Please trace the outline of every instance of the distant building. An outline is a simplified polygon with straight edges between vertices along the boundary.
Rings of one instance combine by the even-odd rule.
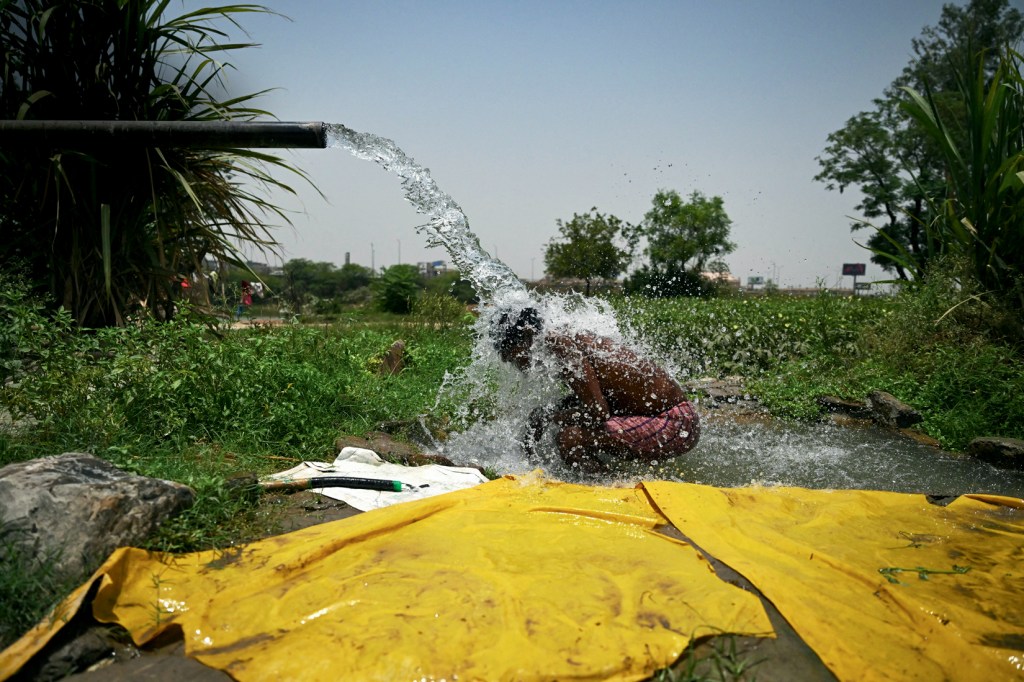
[[[728,272],[712,272],[706,271],[701,273],[701,277],[710,282],[711,282],[735,289],[739,289],[741,285],[739,278]]]
[[[448,272],[447,262],[440,260],[439,261],[427,262],[419,262],[417,265],[421,276],[426,279],[433,278]]]

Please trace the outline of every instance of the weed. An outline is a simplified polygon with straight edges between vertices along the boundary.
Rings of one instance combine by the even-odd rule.
[[[655,682],[754,682],[757,678],[752,672],[763,660],[751,658],[750,652],[743,651],[739,636],[723,633],[702,643],[693,643],[673,666],[659,670],[652,678]]]
[[[31,551],[11,538],[6,531],[0,532],[0,621],[0,649],[6,648],[18,637],[41,620],[67,594],[87,576],[64,576],[59,573],[58,566],[61,556],[59,552],[43,553]]]

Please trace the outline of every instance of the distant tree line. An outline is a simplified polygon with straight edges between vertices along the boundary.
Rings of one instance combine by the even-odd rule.
[[[728,239],[731,225],[721,197],[708,197],[696,190],[684,199],[676,190],[662,190],[657,192],[652,201],[652,206],[638,225],[629,224],[615,216],[600,213],[596,207],[567,221],[556,220],[559,236],[551,240],[545,249],[545,268],[550,277],[584,279],[584,294],[590,295],[593,281],[615,279],[637,260],[641,263],[624,282],[624,291],[651,297],[696,296],[710,294],[715,286],[700,275],[714,262],[718,270],[722,269],[721,258],[734,251],[737,246]]]
[[[369,267],[353,263],[338,266],[330,262],[315,262],[302,257],[284,262],[279,273],[261,276],[260,280],[266,285],[265,298],[274,299],[293,312],[326,315],[338,313],[347,307],[370,305],[382,311],[403,314],[410,313],[422,295],[447,296],[463,304],[476,301],[476,294],[470,283],[453,271],[425,278],[414,264],[400,264],[385,268],[376,276]],[[240,268],[233,268],[227,279],[236,290],[238,282],[254,277],[252,272]]]

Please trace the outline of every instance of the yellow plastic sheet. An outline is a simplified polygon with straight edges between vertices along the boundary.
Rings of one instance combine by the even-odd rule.
[[[963,496],[945,508],[929,504],[923,496],[869,491],[817,491],[789,488],[753,488],[727,489],[653,481],[643,485],[659,509],[695,544],[743,574],[769,599],[840,680],[1017,680],[1024,668],[1024,515],[1020,500],[987,496]]]
[[[672,663],[694,637],[723,631],[767,636],[771,629],[758,598],[718,579],[704,559],[690,546],[655,531],[666,522],[642,490],[588,487],[532,480],[503,479],[462,491],[379,510],[251,544],[233,552],[180,555],[161,560],[137,549],[118,550],[101,569],[102,583],[92,607],[97,618],[125,626],[140,645],[173,627],[182,629],[187,654],[240,680],[294,679],[399,680],[493,680],[510,679],[639,680]],[[13,652],[0,654],[0,670],[10,670]],[[34,646],[24,640],[15,645],[23,654]]]

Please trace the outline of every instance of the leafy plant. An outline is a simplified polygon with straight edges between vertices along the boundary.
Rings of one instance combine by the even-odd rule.
[[[421,288],[420,276],[416,266],[405,264],[397,264],[386,269],[382,272],[381,276],[372,282],[371,286],[377,306],[383,311],[392,313],[407,314],[412,310],[413,304]]]
[[[417,297],[413,303],[412,310],[413,317],[424,324],[439,329],[448,329],[463,324],[472,320],[472,314],[468,313],[465,305],[455,298],[447,294],[425,293]]]
[[[937,95],[929,86],[923,95],[911,88],[905,88],[910,100],[903,104],[941,152],[947,173],[947,192],[934,221],[926,225],[932,237],[946,252],[967,258],[973,267],[973,274],[984,287],[1010,300],[1017,310],[1024,311],[1024,78],[1021,74],[1021,55],[1007,47],[993,74],[988,73],[986,53],[965,48],[953,54],[960,59],[954,71],[962,108],[962,116],[952,117],[943,111]]]
[[[0,648],[6,648],[22,634],[41,620],[54,605],[86,576],[60,578],[57,570],[60,554],[40,555],[30,555],[7,535],[7,530],[0,527],[0,615]]]
[[[594,208],[583,214],[575,214],[569,222],[556,221],[560,234],[560,241],[553,240],[547,245],[544,256],[546,271],[554,278],[579,278],[585,280],[585,295],[589,296],[591,292],[591,282],[595,279],[614,279],[625,269],[631,258],[630,250],[619,246],[615,243],[633,228],[613,215],[603,215]]]
[[[936,26],[927,26],[911,43],[912,59],[875,102],[874,110],[853,115],[842,128],[829,135],[827,147],[817,160],[822,170],[815,178],[831,190],[842,192],[851,186],[860,189],[861,199],[857,206],[863,218],[855,220],[851,229],[858,230],[870,225],[877,229],[865,243],[873,252],[872,261],[906,281],[920,274],[932,258],[944,250],[928,227],[942,213],[938,206],[947,190],[944,154],[931,135],[901,105],[906,98],[905,88],[933,92],[936,109],[950,121],[963,113],[958,83],[965,74],[959,73],[965,60],[973,59],[972,51],[979,51],[980,67],[988,78],[996,68],[998,52],[1003,45],[1016,45],[1024,31],[1024,16],[1006,0],[973,0],[964,4],[945,3]],[[956,144],[960,144],[969,128],[956,125]],[[966,74],[968,79],[974,79],[973,65]]]
[[[644,252],[648,259],[647,267],[651,273],[667,281],[684,273],[699,276],[709,261],[717,260],[735,250],[736,245],[728,239],[732,222],[725,211],[723,198],[717,196],[709,197],[695,190],[684,200],[676,190],[659,190],[654,196],[651,209],[647,212],[641,225],[629,229],[631,245],[635,245],[642,239],[646,240]]]
[[[138,304],[165,318],[172,317],[180,276],[199,271],[206,255],[241,265],[239,243],[270,249],[275,244],[266,219],[288,220],[284,210],[268,202],[256,188],[292,189],[269,171],[279,169],[305,176],[278,157],[253,150],[94,145],[85,140],[73,147],[9,146],[0,151],[0,220],[6,236],[0,248],[0,263],[26,261],[33,278],[84,327],[124,323],[129,308]],[[231,42],[217,21],[235,25],[240,14],[268,11],[257,5],[245,4],[195,9],[169,17],[167,0],[120,2],[104,0],[8,0],[0,3],[0,44],[4,44],[5,64],[0,85],[0,115],[9,119],[200,121],[244,121],[270,114],[252,106],[259,93],[229,96],[224,90],[225,55],[251,44]]]
[[[752,658],[750,651],[743,651],[740,637],[725,633],[720,633],[708,640],[700,642],[693,642],[683,655],[673,666],[657,671],[652,679],[658,682],[736,682],[755,679],[754,671],[764,660]]]

